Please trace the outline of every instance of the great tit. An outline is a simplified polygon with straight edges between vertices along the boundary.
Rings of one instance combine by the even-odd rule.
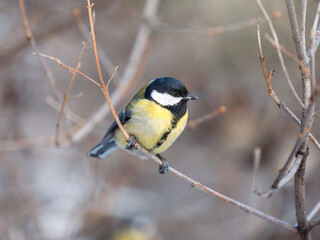
[[[141,89],[133,98],[126,107],[118,116],[124,128],[131,137],[128,144],[115,121],[111,124],[101,142],[86,153],[89,156],[96,157],[101,159],[105,158],[118,147],[125,149],[141,158],[145,157],[138,154],[133,145],[135,140],[151,153],[156,155],[162,161],[162,165],[159,166],[159,173],[163,174],[168,170],[169,166],[168,161],[159,154],[165,151],[177,139],[184,129],[186,125],[188,116],[187,101],[199,99],[198,97],[188,92],[183,83],[176,79],[169,77],[165,77],[152,80]]]

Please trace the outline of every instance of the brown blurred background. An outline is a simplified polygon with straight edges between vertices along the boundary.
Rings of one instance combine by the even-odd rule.
[[[25,36],[18,1],[2,0],[0,6],[0,239],[89,239],[134,240],[155,239],[297,239],[297,237],[278,227],[198,191],[171,174],[159,175],[155,164],[151,160],[144,161],[119,150],[103,161],[87,157],[86,151],[100,141],[113,118],[109,114],[84,138],[67,146],[56,147],[53,140],[59,113],[45,101],[51,96],[55,99],[55,94],[36,56],[32,55],[33,50]],[[140,71],[138,80],[130,85],[130,91],[116,108],[120,111],[140,87],[155,77],[171,76],[181,80],[191,92],[199,96],[199,101],[189,102],[189,117],[195,119],[225,104],[227,112],[200,125],[195,129],[187,128],[173,146],[163,154],[176,169],[226,195],[293,224],[296,222],[292,182],[267,200],[254,195],[252,188],[253,162],[252,151],[257,145],[263,149],[259,183],[261,189],[266,190],[275,178],[278,169],[286,160],[298,135],[299,129],[292,119],[277,107],[267,92],[258,57],[256,26],[248,27],[212,36],[188,32],[154,30],[145,58],[145,71]],[[78,28],[72,10],[80,8],[80,17],[88,28],[86,1],[70,0],[49,1],[41,0],[25,0],[26,10],[30,26],[41,52],[58,58],[68,65],[75,66],[85,40]],[[144,23],[143,16],[144,0],[96,0],[96,35],[99,50],[103,51],[114,65],[119,65],[119,77],[124,72],[140,26]],[[206,27],[226,26],[261,17],[262,13],[255,1],[209,0],[160,0],[157,15],[160,22],[176,26],[183,24]],[[87,80],[77,75],[72,89],[68,107],[85,120],[89,119],[105,101],[99,89]],[[276,70],[271,84],[278,95],[300,118],[301,109],[289,88],[283,73],[275,49],[262,35],[271,31],[266,23],[261,23],[262,43],[268,69]],[[320,198],[319,151],[310,143],[310,156],[307,163],[306,183],[307,211],[311,210]],[[280,10],[282,17],[273,21],[282,45],[295,54],[286,8],[284,1],[264,1],[269,14]],[[57,88],[64,92],[70,79],[69,72],[51,61],[45,59],[57,81]],[[91,42],[81,62],[81,71],[98,80]],[[300,73],[297,64],[285,57],[289,73],[299,94],[301,95]],[[309,36],[317,1],[309,1],[307,16],[307,44],[310,44]],[[312,132],[320,140],[319,121],[316,117]],[[313,239],[320,239],[320,227],[312,231]],[[68,120],[62,127],[62,132],[75,125]],[[118,77],[111,85],[111,94],[117,90]],[[109,78],[107,71],[102,67],[105,79]],[[296,1],[299,12],[300,1]]]

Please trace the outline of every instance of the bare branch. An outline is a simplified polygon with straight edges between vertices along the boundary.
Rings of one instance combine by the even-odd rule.
[[[69,66],[65,64],[60,60],[58,58],[54,57],[41,53],[33,52],[32,54],[39,56],[55,61],[58,65],[62,66],[62,67],[77,73],[88,79],[90,81],[96,85],[101,88],[101,85],[93,79],[88,76],[85,74],[76,69]]]
[[[95,37],[95,32],[93,22],[92,12],[92,8],[93,4],[91,4],[90,0],[87,0],[88,6],[88,10],[90,25],[94,50],[95,57],[96,63],[97,68],[101,84],[101,89],[107,101],[110,111],[111,111],[118,126],[126,140],[129,140],[129,136],[124,129],[119,119],[115,109],[112,104],[108,90],[108,86],[114,75],[117,69],[117,66],[114,71],[114,72],[110,78],[110,79],[107,86],[105,85],[101,71],[100,66],[97,50],[96,42]]]
[[[319,218],[312,220],[309,222],[307,229],[309,231],[313,228],[318,225],[320,225],[320,216]]]
[[[296,213],[298,225],[298,229],[301,239],[307,239],[308,237],[307,227],[308,223],[306,216],[306,206],[305,201],[306,203],[305,194],[305,165],[308,154],[304,155],[298,170],[295,177],[295,196],[296,200],[295,203],[296,209]]]
[[[69,99],[69,95],[76,75],[76,72],[73,72],[71,77],[66,91],[64,94],[63,100],[61,105],[61,109],[60,109],[58,121],[56,126],[55,143],[58,147],[60,145],[60,141],[61,125],[63,118],[63,116],[65,112],[65,108]],[[77,63],[75,69],[78,71],[81,65],[81,61],[83,56],[86,51],[91,38],[91,34],[89,34],[89,38],[88,39],[84,44],[81,52],[78,58]]]
[[[316,39],[317,27],[319,22],[320,6],[320,1],[318,4],[317,10],[314,21],[313,26],[311,32],[311,45],[310,52],[311,64],[311,68],[313,88],[315,88],[316,84],[315,78],[316,80],[315,71],[315,61],[316,43]]]
[[[19,0],[20,9],[21,13],[24,26],[26,32],[26,36],[28,40],[30,40],[32,36],[32,34],[30,30],[28,20],[26,15],[25,10],[24,0]]]
[[[286,49],[283,45],[279,45],[281,51],[291,59],[295,61],[299,66],[301,68],[302,68],[307,77],[307,78],[311,79],[312,78],[309,67],[305,64],[304,63],[304,62],[300,60],[294,55]],[[277,48],[277,45],[275,41],[267,34],[265,34],[266,39],[276,48]]]
[[[309,108],[303,110],[302,114],[301,127],[300,132],[302,143],[303,143],[299,149],[299,153],[303,155],[303,158],[300,166],[295,176],[295,198],[296,212],[298,227],[298,231],[301,239],[311,239],[309,234],[307,230],[308,223],[306,215],[306,211],[305,182],[304,183],[305,176],[305,172],[306,160],[309,153],[307,139],[304,133],[310,131],[313,121],[315,102],[315,97],[318,93],[317,92],[317,86],[316,86],[314,73],[315,72],[311,71],[312,79],[308,78],[303,68],[300,68],[303,87],[303,103]],[[304,46],[302,45],[301,36],[298,26],[296,13],[294,4],[292,0],[286,0],[286,3],[291,27],[293,38],[295,44],[297,55],[300,61],[302,61],[305,65],[309,67],[310,59],[305,55]],[[312,87],[315,90],[312,94]],[[314,58],[312,63],[314,65]]]
[[[102,66],[104,67],[110,77],[113,74],[115,66],[107,55],[103,49],[99,49],[98,54],[98,56],[100,60]],[[78,28],[84,39],[87,39],[90,34],[90,32],[84,23],[81,17],[80,13],[81,13],[80,9],[76,8],[73,12],[74,18]],[[119,79],[118,72],[116,72],[116,74],[113,79],[115,79],[115,84],[117,84]],[[96,38],[97,45],[99,45],[99,42]]]
[[[257,0],[257,2],[264,15],[267,20],[269,24],[270,29],[275,40],[277,47],[277,51],[280,62],[284,73],[288,83],[295,97],[303,108],[305,108],[305,104],[302,102],[293,85],[291,80],[284,62],[282,54],[279,46],[280,46],[277,34],[274,28],[271,20],[262,3],[261,4],[261,0]]]
[[[79,125],[83,125],[86,121],[86,119],[73,112],[69,111],[68,110],[65,114],[65,116],[73,122]],[[61,104],[57,100],[50,96],[47,96],[45,100],[48,105],[50,106],[58,112],[61,110]]]
[[[277,177],[273,183],[271,187],[273,193],[276,190],[280,189],[280,181],[281,183],[283,179],[289,169],[289,167],[294,157],[298,152],[300,148],[305,141],[305,137],[309,134],[309,128],[307,128],[307,125],[302,125],[301,128],[298,138],[286,162],[282,168],[280,170]],[[311,107],[315,105],[310,106],[307,111],[307,115],[306,119],[308,119],[309,120],[313,114],[313,107]],[[297,166],[294,163],[293,167]],[[291,171],[290,169],[289,173]],[[282,184],[281,187],[283,186]]]
[[[282,220],[275,218],[260,211],[254,208],[248,206],[217,192],[210,188],[194,180],[178,171],[171,167],[169,167],[169,172],[170,172],[176,176],[189,183],[194,187],[202,191],[207,193],[212,196],[224,201],[227,203],[231,204],[244,211],[247,213],[254,215],[265,220],[269,222],[277,225],[285,229],[293,232],[297,232],[296,228],[290,224]],[[139,151],[147,156],[151,159],[158,164],[162,164],[161,160],[159,159],[155,156],[149,153],[148,151],[141,147],[141,145],[137,144],[136,147],[137,151]]]
[[[314,51],[316,52],[319,46],[320,42],[320,23],[319,23],[315,34],[314,47]],[[307,51],[307,55],[310,59],[311,53],[311,46]]]
[[[225,196],[217,192],[179,172],[171,167],[169,167],[169,171],[175,175],[188,182],[194,187],[205,192],[230,204],[234,205],[240,209],[248,213],[252,214],[268,221],[290,231],[296,232],[296,230],[293,226],[286,222],[268,215],[260,211]],[[161,165],[162,161],[157,157],[149,152],[145,149],[137,142],[134,147],[138,151],[150,158],[158,164]],[[104,84],[102,77],[100,72],[101,79],[100,77],[102,87],[101,88],[106,98],[111,109],[114,109],[111,102],[109,97],[108,88]],[[121,130],[125,138],[129,140],[129,135],[127,134],[118,118],[118,117],[115,111],[112,111],[113,116],[117,122],[118,126]],[[88,0],[88,5],[89,17],[93,39],[93,42],[95,42],[94,32],[94,28],[92,23],[91,6],[90,0]],[[97,51],[95,47],[95,54],[97,65],[99,64]],[[98,71],[100,71],[99,68],[98,66]]]
[[[314,207],[310,212],[307,217],[308,222],[309,221],[319,212],[320,208],[320,201],[318,201],[316,205]]]
[[[285,185],[293,178],[299,167],[302,160],[302,155],[298,154],[293,165],[290,169],[287,174],[282,177],[277,187],[278,188],[272,188],[266,191],[261,192],[258,188],[258,176],[261,158],[261,149],[259,148],[255,148],[253,153],[254,159],[254,171],[253,175],[254,193],[255,193],[259,196],[264,198],[269,197],[273,194],[273,192],[281,188]]]
[[[256,25],[256,18],[252,18],[242,22],[239,22],[224,26],[211,27],[206,27],[198,26],[190,24],[171,24],[158,22],[155,27],[155,30],[162,32],[182,32],[198,34],[202,35],[215,36],[221,34],[238,30]],[[279,11],[275,11],[272,15],[272,19],[279,19],[281,16],[281,12]],[[259,22],[265,22],[267,18],[261,17]]]
[[[152,26],[151,26],[145,22],[140,26],[140,28],[136,38],[129,60],[128,64],[125,69],[116,92],[112,95],[111,100],[115,106],[117,105],[136,81],[144,68],[147,55],[147,52],[150,40],[151,40]],[[110,112],[105,102],[92,116],[87,122],[84,126],[83,126],[71,136],[71,142],[78,142],[91,132],[94,127]],[[146,19],[150,19],[151,22],[156,16],[159,0],[146,0],[143,16]]]
[[[305,61],[306,64],[307,62],[306,55],[304,55],[304,50],[303,43],[301,40],[301,36],[298,25],[296,13],[294,4],[292,0],[286,0],[286,1],[288,12],[291,28],[293,36],[293,39],[295,43],[297,53],[299,60],[301,60]]]
[[[216,110],[199,118],[194,120],[190,120],[188,124],[188,127],[192,129],[194,129],[200,124],[204,122],[214,118],[221,114],[225,113],[227,109],[226,108],[225,106],[221,106]]]
[[[261,196],[261,194],[258,188],[259,171],[261,159],[261,148],[259,147],[255,147],[253,153],[254,162],[253,175],[253,190],[257,195]]]
[[[301,35],[303,50],[305,57],[306,55],[306,44],[305,35],[306,29],[305,31],[306,22],[306,18],[307,6],[308,0],[301,0],[301,25],[300,23],[301,31]]]
[[[290,180],[294,174],[297,169],[298,164],[300,160],[296,158],[295,164],[293,164],[292,169],[289,170],[289,168],[293,159],[299,150],[304,140],[305,135],[310,135],[309,131],[307,131],[307,126],[302,124],[300,133],[298,138],[285,164],[280,170],[278,175],[272,185],[270,190],[260,194],[261,195],[270,197],[273,192],[277,190]],[[260,28],[258,23],[257,25],[257,35],[259,51],[259,57],[261,64],[263,74],[267,83],[269,95],[272,97],[279,107],[283,107],[286,111],[293,119],[297,119],[293,113],[289,109],[284,107],[285,105],[281,103],[279,99],[275,94],[271,86],[270,82],[272,75],[273,71],[270,72],[268,76],[267,72],[261,45],[260,32]],[[307,111],[308,113],[308,119],[312,118],[313,112],[313,108],[311,104]],[[287,175],[287,177],[284,176]]]

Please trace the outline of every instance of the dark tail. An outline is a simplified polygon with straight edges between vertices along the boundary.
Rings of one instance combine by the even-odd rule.
[[[96,157],[100,159],[104,159],[105,158],[110,154],[118,147],[115,142],[116,141],[110,141],[110,142],[105,144],[105,145],[101,143],[97,145],[87,152],[87,155],[92,157]]]

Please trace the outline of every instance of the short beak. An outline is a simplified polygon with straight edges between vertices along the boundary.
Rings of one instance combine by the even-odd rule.
[[[199,98],[195,95],[190,93],[188,93],[187,97],[184,99],[189,100],[196,100]]]

